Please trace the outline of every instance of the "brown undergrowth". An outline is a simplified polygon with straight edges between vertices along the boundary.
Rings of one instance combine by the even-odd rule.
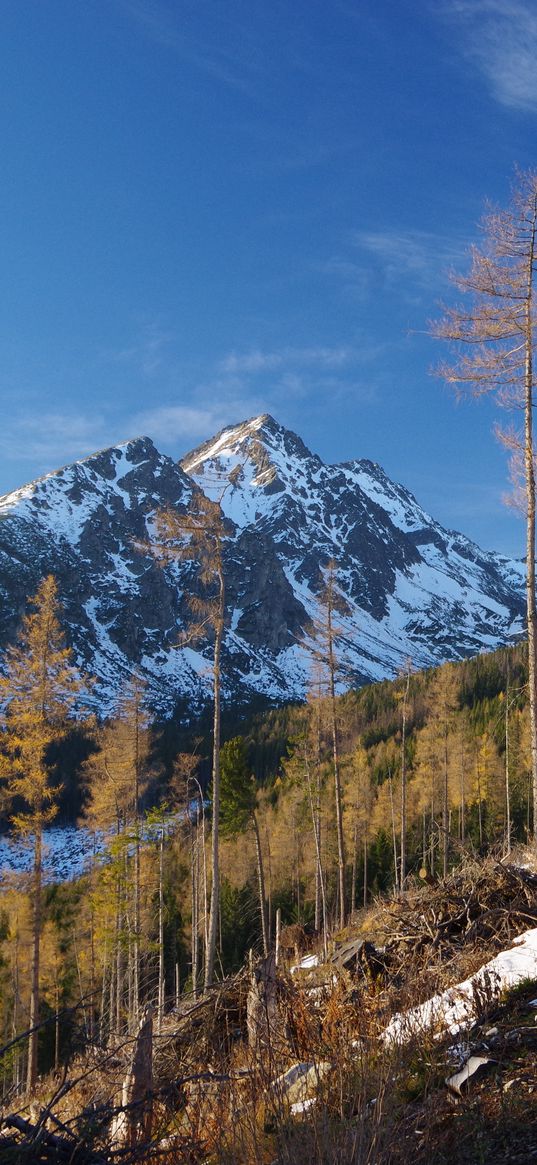
[[[374,957],[362,958],[362,948],[345,970],[333,963],[292,974],[280,968],[276,981],[275,1024],[264,1026],[257,1039],[247,1041],[248,971],[224,982],[198,1001],[184,999],[179,1013],[168,1014],[162,1032],[154,1037],[153,1087],[143,1103],[151,1107],[151,1132],[130,1145],[114,1143],[111,1131],[121,1105],[121,1085],[132,1054],[132,1042],[125,1038],[115,1047],[90,1049],[70,1066],[63,1079],[44,1079],[32,1099],[11,1106],[1,1133],[0,1160],[43,1165],[64,1162],[79,1165],[154,1163],[185,1165],[420,1165],[433,1161],[453,1165],[527,1159],[537,1150],[537,1082],[533,1065],[537,1044],[530,985],[506,1000],[482,999],[480,1020],[462,1041],[466,1048],[492,1060],[488,1074],[463,1095],[453,1097],[444,1082],[454,1068],[450,1041],[425,1028],[390,1046],[379,1037],[391,1016],[472,973],[521,931],[537,924],[537,879],[534,874],[492,859],[464,864],[447,879],[429,886],[412,886],[402,895],[376,904],[340,940],[358,940],[361,934],[374,942]]]

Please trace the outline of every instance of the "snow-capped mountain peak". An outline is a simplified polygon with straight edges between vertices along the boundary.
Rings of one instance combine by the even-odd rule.
[[[253,695],[280,700],[302,697],[308,685],[308,644],[328,561],[336,561],[338,586],[346,601],[340,648],[348,674],[357,682],[393,675],[409,655],[417,666],[426,666],[493,647],[521,633],[524,607],[523,565],[483,551],[462,536],[441,528],[406,489],[390,481],[380,467],[367,459],[327,466],[293,433],[265,414],[226,428],[176,464],[143,436],[92,455],[0,498],[0,635],[4,642],[15,637],[20,613],[45,573],[53,573],[58,580],[67,633],[79,663],[98,678],[97,693],[103,709],[109,710],[121,685],[135,667],[147,678],[154,702],[165,714],[179,697],[195,708],[210,694],[211,641],[178,649],[178,635],[190,618],[189,595],[197,585],[194,565],[184,561],[162,570],[146,547],[153,537],[155,512],[167,506],[186,511],[198,490],[219,501],[230,522],[225,552],[226,586],[228,604],[224,675],[225,694],[243,702]]]

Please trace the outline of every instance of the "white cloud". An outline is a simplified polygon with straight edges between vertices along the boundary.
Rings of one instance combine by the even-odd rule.
[[[537,111],[537,9],[533,0],[450,0],[439,10],[442,15],[458,23],[462,33],[462,52],[476,64],[487,81],[496,100],[507,107],[529,111]]]
[[[10,489],[21,484],[21,475],[25,473],[24,481],[52,471],[64,465],[86,458],[96,451],[123,439],[124,434],[115,427],[115,432],[101,415],[70,414],[50,411],[37,414],[34,410],[26,415],[11,415],[5,419],[0,440],[0,452],[5,468],[12,464],[20,466],[18,480],[11,482],[6,478],[3,488]],[[27,471],[23,470],[22,465],[27,465]]]
[[[129,423],[131,433],[150,436],[158,445],[159,441],[165,445],[180,442],[184,452],[189,442],[207,438],[228,424],[243,420],[266,410],[260,402],[251,396],[241,400],[230,400],[223,396],[219,401],[215,391],[216,403],[207,403],[206,405],[170,404],[139,412],[132,417]]]
[[[113,394],[101,412],[48,410],[39,414],[35,401],[27,401],[24,413],[12,410],[4,421],[0,444],[4,463],[25,462],[29,476],[35,477],[110,446],[141,435],[148,435],[164,453],[177,457],[226,426],[268,412],[292,425],[296,409],[302,410],[307,399],[308,408],[329,407],[348,398],[371,400],[371,388],[356,383],[356,371],[368,361],[368,345],[359,346],[327,345],[297,347],[285,346],[278,350],[264,350],[259,347],[229,352],[205,367],[205,374],[186,365],[181,368],[164,354],[161,375],[167,386],[157,395],[153,389],[150,397],[142,378],[133,401],[132,392]],[[130,346],[107,356],[114,364],[136,365],[139,374],[145,361],[160,361],[162,349],[171,338],[156,325],[147,325]],[[159,370],[149,367],[152,377]]]
[[[81,414],[68,414],[52,412],[31,415],[13,416],[5,423],[0,441],[0,448],[5,458],[12,460],[21,459],[30,461],[36,459],[76,458],[87,454],[106,437],[104,420],[100,415],[85,416]]]
[[[232,352],[222,359],[220,366],[223,373],[244,374],[252,373],[256,374],[274,370],[281,367],[283,363],[283,357],[281,353],[267,352],[253,350],[246,353]]]
[[[203,407],[198,408],[186,405],[167,405],[139,412],[132,418],[130,423],[133,432],[150,436],[155,441],[170,441],[195,439],[216,428],[220,428],[224,422],[222,418],[227,414],[227,406]]]
[[[460,262],[463,252],[463,247],[458,245],[455,239],[429,232],[415,229],[409,230],[358,231],[352,236],[355,247],[368,256],[369,263],[373,262],[388,284],[395,285],[401,280],[414,285],[427,288],[438,285],[439,279],[448,268]]]
[[[354,354],[351,348],[340,346],[338,347],[309,347],[301,348],[287,347],[278,351],[264,352],[256,349],[243,353],[232,352],[222,359],[220,367],[223,372],[237,374],[260,374],[292,366],[340,367],[350,362]]]

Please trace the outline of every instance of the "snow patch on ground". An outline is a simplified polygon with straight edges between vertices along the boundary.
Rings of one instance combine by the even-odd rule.
[[[475,1021],[486,1003],[495,1001],[502,992],[528,979],[537,979],[537,927],[523,933],[516,938],[512,948],[502,952],[489,961],[476,973],[462,982],[433,997],[422,1004],[406,1012],[395,1015],[383,1033],[383,1039],[386,1043],[403,1042],[425,1030],[435,1028],[439,1035],[447,1033],[455,1035]]]

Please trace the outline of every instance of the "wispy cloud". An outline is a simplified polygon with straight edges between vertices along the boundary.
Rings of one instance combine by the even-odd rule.
[[[243,23],[240,37],[229,36],[230,25],[225,6],[219,20],[217,8],[213,13],[211,21],[200,25],[204,32],[196,31],[196,23],[186,11],[184,6],[166,4],[161,0],[116,0],[117,6],[144,36],[171,52],[185,62],[225,86],[246,92],[252,91],[259,76],[265,73],[263,62],[263,36],[253,35],[251,27]]]
[[[39,414],[12,416],[4,427],[0,442],[0,449],[5,459],[15,461],[42,462],[47,468],[55,468],[60,464],[86,456],[94,450],[106,443],[110,444],[107,427],[104,418],[99,415],[67,414],[56,412],[47,412]]]
[[[532,112],[537,110],[537,9],[533,0],[448,0],[444,4],[433,9],[457,25],[462,35],[461,46],[463,53],[480,69],[497,101],[505,106]]]
[[[150,436],[154,441],[163,443],[178,442],[184,451],[189,442],[204,439],[231,422],[242,420],[258,411],[255,407],[255,401],[249,400],[232,403],[226,400],[222,403],[197,407],[192,405],[168,405],[142,411],[132,417],[130,423],[132,432]]]
[[[318,406],[320,402],[340,401],[349,396],[367,403],[375,394],[370,384],[362,383],[359,371],[367,359],[358,348],[334,345],[313,347],[283,347],[277,350],[254,348],[243,351],[234,350],[222,356],[205,375],[181,390],[179,404],[170,398],[158,407],[140,410],[129,418],[129,431],[147,434],[164,447],[175,446],[185,453],[189,444],[205,439],[224,426],[266,412],[272,413],[277,417],[290,414],[306,400]]]
[[[415,229],[409,230],[358,231],[353,236],[354,247],[366,257],[369,265],[374,264],[377,272],[381,273],[388,286],[395,286],[403,281],[409,286],[424,288],[437,287],[439,279],[451,267],[460,262],[463,249],[455,239],[430,232]]]
[[[237,374],[259,374],[293,366],[302,366],[326,368],[339,367],[349,363],[353,357],[352,349],[340,345],[340,347],[321,347],[301,348],[287,347],[277,351],[263,351],[256,349],[242,353],[232,352],[223,358],[220,365],[222,371]]]
[[[5,464],[23,460],[28,466],[28,476],[36,477],[106,447],[142,434],[151,437],[162,451],[177,458],[225,426],[268,411],[292,426],[305,407],[319,415],[349,399],[367,404],[374,398],[374,388],[361,374],[368,363],[367,349],[342,345],[284,346],[279,349],[235,349],[207,363],[204,369],[185,366],[166,348],[170,338],[164,330],[152,325],[121,351],[105,354],[112,365],[136,369],[138,402],[133,401],[132,392],[118,392],[98,414],[85,410],[66,412],[53,409],[39,414],[28,400],[19,413],[11,409],[0,436],[0,450]],[[159,391],[158,403],[152,407],[144,378],[158,373],[167,386]]]

